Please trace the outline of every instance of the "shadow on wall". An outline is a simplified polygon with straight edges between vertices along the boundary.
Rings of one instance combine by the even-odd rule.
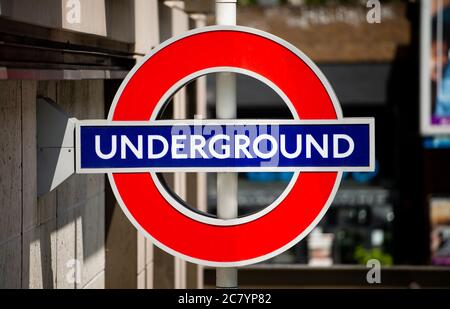
[[[65,288],[81,288],[91,284],[99,277],[104,276],[105,262],[105,253],[104,249],[105,237],[105,177],[102,173],[98,175],[73,175],[65,181],[56,189],[42,196],[37,199],[37,209],[33,211],[24,205],[23,216],[35,215],[33,225],[29,230],[24,226],[22,261],[22,287]],[[49,98],[59,103],[60,107],[71,115],[79,119],[96,119],[105,117],[104,104],[103,80],[82,80],[80,81],[43,81],[37,82],[36,95]],[[33,214],[26,214],[29,210]]]

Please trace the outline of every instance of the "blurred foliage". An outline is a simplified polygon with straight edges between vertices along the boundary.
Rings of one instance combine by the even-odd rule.
[[[335,4],[354,4],[359,2],[361,1],[355,0],[306,0],[304,1],[306,5],[323,5],[332,3]]]
[[[238,4],[241,5],[243,5],[244,6],[257,4],[257,0],[238,0]]]
[[[391,255],[384,253],[380,248],[366,249],[362,246],[358,246],[355,251],[354,256],[354,257],[358,264],[361,264],[366,265],[368,261],[372,259],[376,259],[384,266],[390,266],[393,264],[393,260]]]
[[[335,4],[351,5],[354,4],[363,4],[367,3],[368,0],[304,0],[305,5],[316,5]],[[380,0],[381,4],[386,3],[399,2],[403,0]]]
[[[303,0],[304,5],[316,5],[320,6],[321,5],[332,4],[351,5],[364,3],[367,1],[363,0]],[[259,0],[238,0],[238,4],[244,6],[254,5],[258,5],[259,4]],[[287,4],[290,1],[286,0],[277,0],[278,4],[281,5]],[[383,3],[392,2],[399,2],[403,0],[382,0],[381,2]]]

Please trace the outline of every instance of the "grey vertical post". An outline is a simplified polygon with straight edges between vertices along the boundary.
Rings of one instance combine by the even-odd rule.
[[[238,217],[237,190],[237,173],[217,173],[217,217],[223,219],[230,219]],[[237,115],[236,92],[236,81],[234,73],[218,73],[216,81],[216,114],[218,119],[234,119]],[[216,23],[219,25],[236,25],[236,0],[216,0]],[[229,267],[218,267],[216,271],[216,286],[219,288],[233,288],[237,287],[237,268]]]

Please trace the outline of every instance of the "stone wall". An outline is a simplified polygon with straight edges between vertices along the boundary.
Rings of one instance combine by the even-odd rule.
[[[80,119],[103,118],[105,114],[104,105],[103,80],[87,80],[83,81],[0,81],[0,121],[3,131],[0,140],[0,193],[0,288],[74,288],[103,287],[105,263],[104,250],[104,233],[105,175],[74,175],[55,190],[38,199],[36,192],[37,177],[36,170],[36,97],[43,96],[51,98],[70,114]]]

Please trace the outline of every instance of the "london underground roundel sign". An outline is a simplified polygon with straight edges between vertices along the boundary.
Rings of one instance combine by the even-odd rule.
[[[81,173],[107,173],[115,195],[121,207],[133,224],[159,247],[174,255],[199,264],[214,266],[239,266],[259,262],[283,252],[305,237],[321,219],[332,202],[344,171],[372,171],[374,167],[374,121],[368,118],[343,118],[339,103],[328,82],[312,61],[290,44],[270,34],[245,27],[212,26],[192,31],[167,41],[158,47],[130,72],[117,93],[106,121],[78,121],[76,128],[76,172]],[[287,103],[294,120],[157,120],[159,113],[174,93],[184,85],[200,76],[217,72],[234,72],[254,77],[273,89]],[[263,171],[293,171],[294,176],[281,196],[265,209],[248,216],[225,220],[197,212],[184,205],[167,190],[157,173],[166,171],[216,172]]]

